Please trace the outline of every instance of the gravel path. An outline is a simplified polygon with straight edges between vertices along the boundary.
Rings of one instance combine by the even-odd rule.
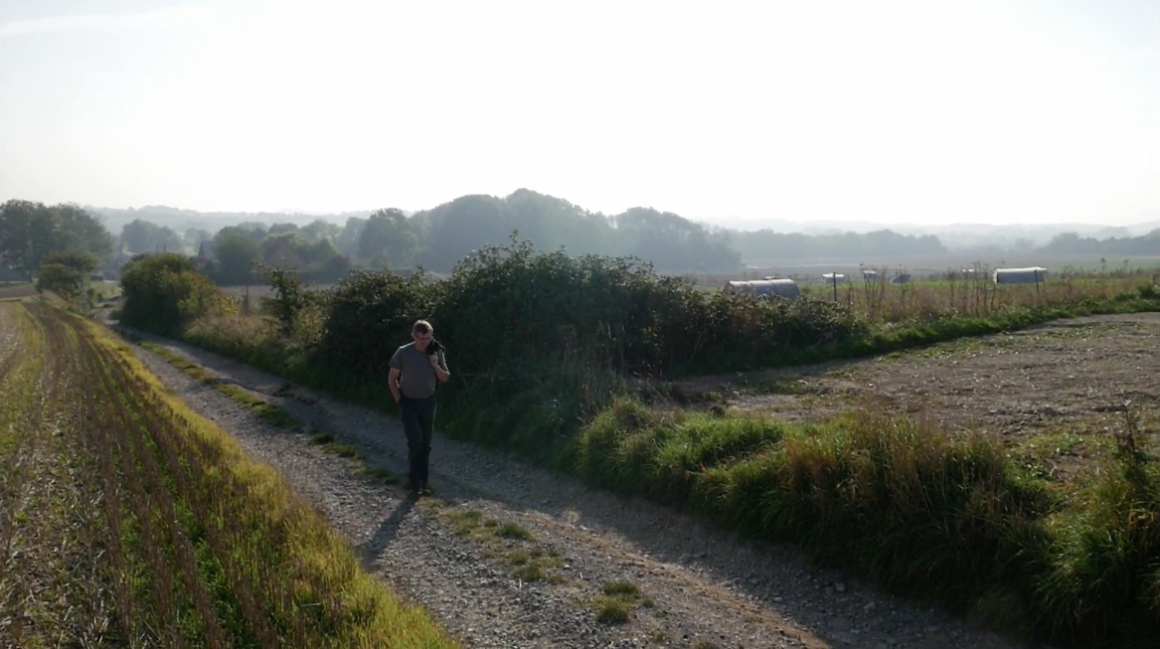
[[[388,486],[359,472],[357,463],[329,454],[309,442],[312,433],[324,431],[362,451],[372,466],[398,474],[406,473],[406,445],[397,417],[331,399],[249,367],[184,344],[145,336],[294,415],[307,424],[297,433],[272,428],[207,385],[193,380],[156,356],[134,345],[139,358],[194,409],[234,435],[254,459],[273,465],[348,538],[364,558],[364,565],[405,597],[424,604],[442,624],[468,647],[688,647],[692,648],[823,647],[1000,649],[1026,646],[919,605],[889,597],[839,573],[820,570],[792,550],[743,539],[667,508],[590,489],[573,479],[534,468],[498,453],[436,434],[432,459],[433,498],[411,499],[400,486]],[[640,596],[622,598],[631,614],[624,624],[598,622],[596,605],[605,600],[604,585],[624,581],[638,588]],[[525,571],[531,564],[541,568],[539,580]]]

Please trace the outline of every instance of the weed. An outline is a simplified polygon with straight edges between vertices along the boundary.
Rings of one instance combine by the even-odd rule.
[[[526,529],[515,523],[504,523],[499,529],[497,533],[500,537],[519,540],[529,540],[532,536]]]
[[[383,468],[372,468],[365,466],[360,469],[360,472],[374,479],[382,484],[389,485],[395,485],[401,482],[400,477]]]
[[[514,576],[527,582],[537,582],[544,578],[541,568],[538,564],[533,563],[522,566],[513,572]]]
[[[624,597],[632,599],[636,598],[640,596],[640,590],[636,585],[630,582],[619,581],[606,584],[603,587],[603,591],[606,595]]]
[[[604,598],[596,602],[596,607],[597,611],[596,616],[597,621],[604,624],[622,624],[627,623],[630,619],[630,612],[628,607],[620,600],[609,598]]]
[[[317,433],[312,436],[310,440],[310,444],[321,445],[325,445],[333,443],[335,440],[333,434],[324,432],[322,433]]]
[[[529,557],[528,553],[518,551],[509,553],[507,558],[509,563],[514,566],[520,566],[525,565],[529,562]]]

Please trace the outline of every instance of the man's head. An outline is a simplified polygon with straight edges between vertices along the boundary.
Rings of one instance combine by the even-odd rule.
[[[411,334],[416,348],[420,351],[425,351],[433,337],[433,328],[430,323],[425,320],[418,320],[413,325]]]

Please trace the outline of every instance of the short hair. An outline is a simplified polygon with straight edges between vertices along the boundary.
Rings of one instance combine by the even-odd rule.
[[[432,326],[427,320],[417,320],[414,324],[412,330],[412,334],[426,334],[434,331]]]

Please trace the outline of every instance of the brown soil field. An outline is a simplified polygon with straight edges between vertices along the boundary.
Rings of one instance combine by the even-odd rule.
[[[944,343],[873,358],[687,380],[678,385],[685,394],[706,396],[706,402],[791,422],[811,421],[862,409],[905,415],[956,433],[971,431],[997,436],[1013,455],[1037,463],[1049,478],[1068,479],[1101,458],[1126,429],[1129,417],[1154,445],[1160,444],[1160,312],[1090,317],[1055,321],[1020,331]]]

